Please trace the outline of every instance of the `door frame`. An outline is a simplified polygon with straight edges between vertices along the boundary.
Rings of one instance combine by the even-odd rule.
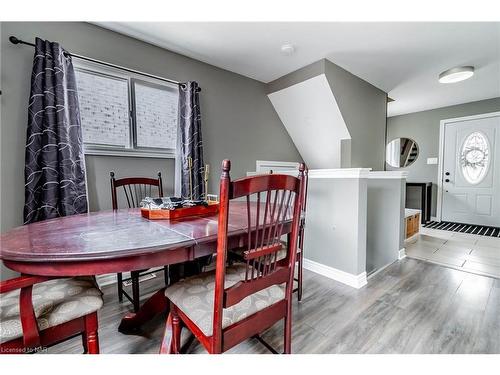
[[[456,118],[444,119],[440,121],[439,138],[438,170],[437,181],[437,199],[436,216],[436,220],[442,222],[443,183],[443,166],[444,158],[445,126],[452,123],[466,121],[500,116],[500,112],[498,110],[497,112],[493,112],[475,115],[460,117]]]

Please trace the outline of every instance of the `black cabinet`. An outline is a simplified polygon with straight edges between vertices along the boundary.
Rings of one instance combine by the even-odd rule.
[[[431,215],[432,193],[432,182],[407,182],[405,187],[416,187],[420,188],[421,194],[420,207],[419,207],[422,213],[421,216],[421,223],[424,224],[431,220]],[[407,188],[406,194],[408,194],[408,190]]]

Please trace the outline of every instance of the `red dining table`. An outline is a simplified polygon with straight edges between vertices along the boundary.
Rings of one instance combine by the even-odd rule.
[[[101,211],[52,219],[17,227],[0,235],[0,257],[7,268],[27,275],[59,277],[97,275],[144,269],[184,262],[208,255],[216,252],[217,222],[218,216],[192,217],[179,220],[149,220],[142,217],[139,209]],[[119,329],[122,333],[131,333],[159,313],[167,309],[167,302],[164,296],[164,289],[160,289],[145,302],[137,313],[130,313],[123,317]],[[241,247],[248,235],[248,223],[246,202],[230,202],[228,233],[228,248]],[[289,233],[290,227],[288,221],[284,226],[283,233]]]

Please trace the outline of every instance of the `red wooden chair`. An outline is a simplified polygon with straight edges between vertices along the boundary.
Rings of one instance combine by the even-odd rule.
[[[299,230],[299,237],[297,251],[297,277],[293,279],[297,282],[297,287],[293,291],[294,293],[297,292],[297,298],[299,302],[302,300],[303,286],[303,276],[304,242],[305,220],[307,201],[308,177],[308,168],[306,167],[304,171],[303,185],[302,200],[301,209],[302,207],[301,216]],[[279,255],[278,259],[284,258],[286,255],[286,251],[282,250]],[[287,243],[290,243],[290,233],[287,239]],[[268,173],[273,174],[272,169]]]
[[[305,218],[306,212],[307,201],[308,179],[308,168],[306,168],[304,172],[302,199],[301,209],[302,208],[300,224],[299,230],[299,234],[297,256],[298,269],[297,276],[298,276],[296,280],[299,286],[293,290],[297,292],[297,298],[300,303],[302,298],[303,286],[303,271],[304,249]],[[290,243],[290,238],[288,238],[288,243]]]
[[[161,174],[159,171],[157,179],[138,177],[132,177],[115,179],[115,174],[112,170],[110,174],[112,209],[118,210],[118,188],[122,187],[124,196],[127,202],[128,208],[137,208],[146,196],[152,197],[154,195],[159,197],[163,197],[163,187]],[[131,271],[131,278],[123,279],[122,273],[117,274],[118,293],[119,301],[122,302],[124,295],[133,305],[134,312],[138,311],[140,307],[140,300],[139,277],[152,272],[144,272],[144,270]],[[123,288],[123,283],[131,280],[132,288],[132,298]],[[165,265],[164,270],[165,285],[168,285],[168,267]]]
[[[216,270],[183,280],[166,289],[166,295],[170,302],[170,309],[160,353],[179,353],[181,328],[186,326],[210,353],[221,353],[249,338],[256,337],[263,342],[259,334],[284,318],[284,353],[291,353],[291,331],[292,293],[301,209],[304,165],[301,163],[299,178],[286,175],[260,175],[231,181],[229,175],[230,161],[224,159],[220,184],[220,210],[219,214],[216,265]],[[226,266],[228,221],[230,201],[238,198],[246,200],[248,233],[244,241],[246,249],[243,253],[244,263]],[[286,224],[291,230],[290,242],[286,257],[279,261],[277,257],[283,246],[280,240]]]
[[[78,335],[82,335],[84,353],[99,354],[98,327],[97,311],[103,306],[102,293],[95,285],[91,278],[66,278],[52,279],[48,277],[24,276],[0,282],[0,354],[21,354],[33,352],[58,343]]]

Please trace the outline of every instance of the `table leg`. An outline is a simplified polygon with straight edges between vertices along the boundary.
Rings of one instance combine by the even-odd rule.
[[[138,311],[140,307],[140,296],[139,281],[140,271],[131,271],[132,291],[132,298],[133,302],[134,312]]]
[[[136,313],[129,313],[123,317],[121,322],[118,328],[119,332],[126,334],[133,334],[144,324],[154,318],[155,316],[168,310],[168,301],[165,295],[165,288],[162,288],[150,297],[140,308]]]

